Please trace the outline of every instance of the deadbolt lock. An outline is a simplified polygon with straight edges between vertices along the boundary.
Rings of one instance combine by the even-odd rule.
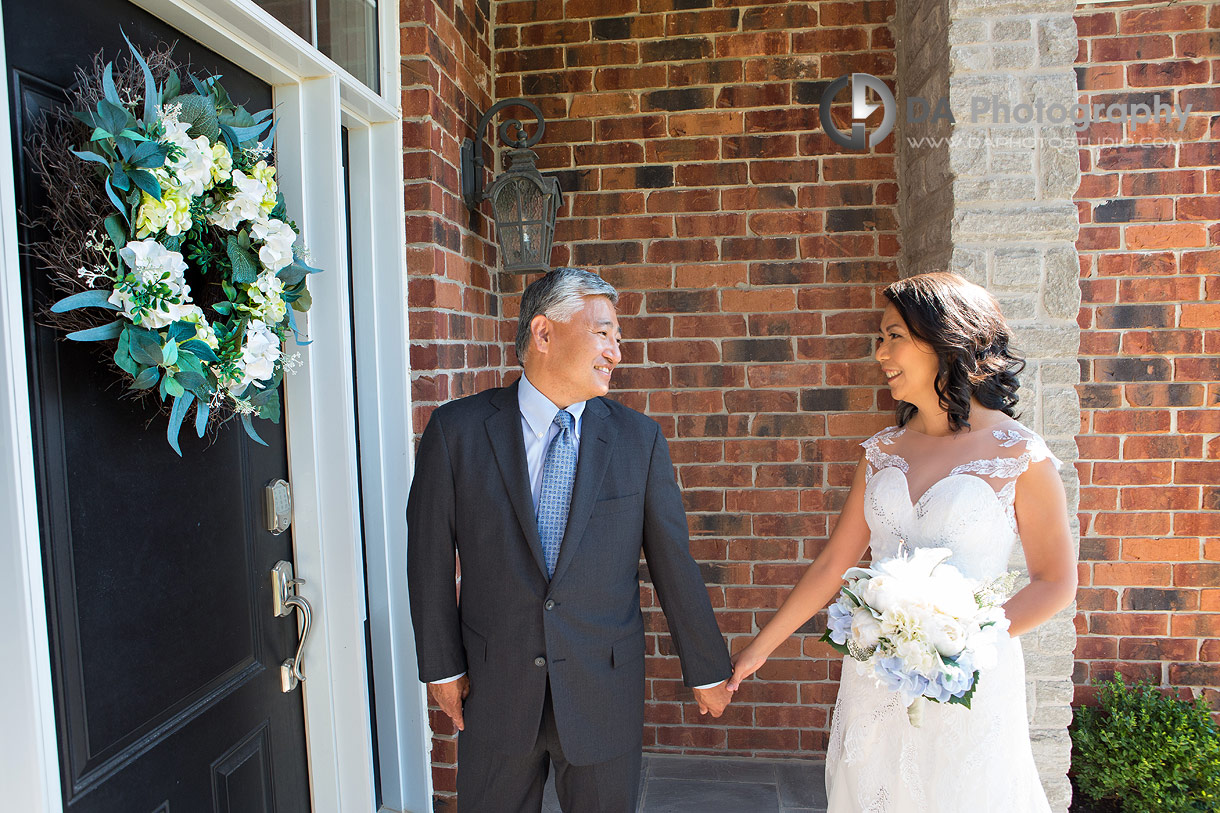
[[[276,479],[265,486],[265,498],[264,502],[265,524],[268,531],[275,535],[281,534],[290,527],[292,514],[292,500],[290,483],[282,479]]]

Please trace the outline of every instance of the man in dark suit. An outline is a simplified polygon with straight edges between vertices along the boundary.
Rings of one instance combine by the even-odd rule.
[[[620,355],[615,288],[587,271],[560,268],[532,284],[523,295],[516,345],[525,373],[516,383],[446,404],[434,412],[421,439],[408,505],[408,573],[420,677],[459,729],[458,810],[462,813],[537,813],[550,762],[556,766],[556,788],[565,813],[635,813],[642,751],[645,636],[639,596],[639,557],[642,548],[684,672],[702,712],[719,717],[731,697],[724,685],[733,670],[697,567],[690,556],[685,515],[665,440],[656,422],[605,397]],[[460,603],[455,592],[455,552],[460,555]]]

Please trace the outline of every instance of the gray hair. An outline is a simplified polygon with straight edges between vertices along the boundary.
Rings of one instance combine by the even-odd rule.
[[[543,315],[555,321],[567,322],[584,306],[584,296],[606,296],[612,304],[617,304],[619,294],[615,288],[595,274],[582,269],[563,267],[553,270],[527,287],[522,297],[515,347],[519,362],[523,363],[526,351],[530,342],[530,324],[536,316]]]

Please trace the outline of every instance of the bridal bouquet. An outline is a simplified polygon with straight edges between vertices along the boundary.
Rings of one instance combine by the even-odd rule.
[[[822,639],[839,651],[861,662],[861,668],[870,668],[879,685],[902,694],[912,725],[920,725],[925,700],[969,706],[981,671],[996,664],[998,636],[1007,631],[1009,624],[1000,605],[1016,576],[1015,572],[983,585],[967,578],[945,561],[952,553],[946,548],[924,548],[867,567],[848,569],[840,596],[830,607],[828,628]]]

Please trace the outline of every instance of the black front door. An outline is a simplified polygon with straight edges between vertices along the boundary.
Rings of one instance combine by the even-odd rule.
[[[310,808],[301,690],[282,693],[279,664],[296,650],[296,619],[273,617],[270,573],[277,560],[292,558],[289,534],[274,536],[263,528],[263,488],[277,478],[288,479],[284,428],[260,421],[259,432],[270,446],[258,446],[232,423],[209,445],[184,428],[180,459],[166,443],[164,415],[124,397],[115,372],[99,360],[98,345],[70,343],[36,322],[36,311],[55,299],[45,270],[24,256],[22,268],[39,507],[65,810],[75,813],[307,812]],[[176,40],[175,58],[196,73],[219,73],[232,97],[255,111],[272,105],[270,87],[123,0],[3,0],[3,18],[20,209],[29,213],[50,202],[27,166],[21,145],[41,110],[61,104],[75,72],[101,50],[110,61],[125,53],[120,28],[142,50]]]

